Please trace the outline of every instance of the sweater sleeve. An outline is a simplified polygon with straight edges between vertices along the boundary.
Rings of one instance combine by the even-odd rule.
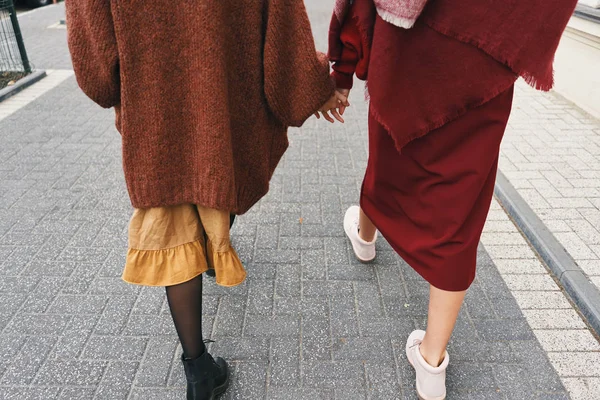
[[[66,0],[67,23],[68,29],[68,42],[75,74],[79,85],[85,94],[95,102],[105,108],[110,108],[120,104],[120,82],[119,57],[111,7],[112,0]]]
[[[354,44],[344,40],[344,46],[341,54],[341,58],[333,64],[332,69],[333,69],[332,76],[336,84],[336,87],[342,89],[352,89],[353,85],[353,81],[359,59],[358,52]]]
[[[354,74],[361,80],[366,80],[368,73],[368,66],[370,58],[370,45],[360,30],[359,23],[359,19],[357,15],[356,2],[350,9],[346,17],[343,25],[339,31],[339,42],[342,46],[340,56],[335,62],[332,67],[333,70],[332,75],[338,88],[345,89],[352,89]]]
[[[302,0],[269,0],[267,7],[266,33],[264,51],[264,90],[270,108],[276,117],[286,126],[300,126],[324,104],[334,94],[334,84],[329,75],[329,65],[327,57],[323,54],[316,51],[310,24],[306,10]]]

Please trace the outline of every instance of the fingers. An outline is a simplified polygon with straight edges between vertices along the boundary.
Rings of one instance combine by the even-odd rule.
[[[335,95],[337,102],[346,107],[349,107],[350,105],[348,101],[348,97],[345,95],[337,91]]]
[[[337,106],[337,101],[335,97],[333,97],[325,103],[319,110],[321,113],[325,113],[329,112],[332,108],[336,108]]]
[[[335,122],[333,118],[330,116],[328,111],[324,112],[323,113],[323,117],[329,122],[333,124]]]
[[[324,119],[331,123],[335,123],[336,120],[341,123],[345,123],[343,116],[346,110],[350,105],[346,94],[336,91],[335,93],[326,104],[324,104],[318,112],[314,114],[319,120],[322,114]],[[349,89],[344,92],[349,93]]]
[[[350,89],[343,89],[337,88],[336,91],[343,95],[347,97],[349,97]]]
[[[339,113],[337,109],[332,109],[331,112],[334,118],[341,123],[344,123],[344,120]]]

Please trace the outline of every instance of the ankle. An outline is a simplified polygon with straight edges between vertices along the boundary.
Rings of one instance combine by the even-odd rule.
[[[359,226],[358,230],[358,234],[360,239],[368,243],[370,243],[373,241],[375,237],[375,233],[373,233],[369,238],[364,232],[364,230],[361,230]]]
[[[203,342],[200,347],[196,349],[195,348],[193,352],[187,352],[183,349],[183,359],[186,360],[193,360],[197,359],[201,357],[206,353],[207,353],[207,348],[206,346]]]

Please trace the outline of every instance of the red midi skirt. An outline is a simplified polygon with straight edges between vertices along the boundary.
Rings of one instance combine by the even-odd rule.
[[[500,147],[512,106],[514,86],[481,106],[472,109],[459,118],[409,143],[398,151],[391,136],[381,124],[371,115],[369,119],[369,160],[361,194],[361,207],[391,245],[409,265],[434,287],[449,291],[462,291],[469,288],[475,277],[478,245],[492,199],[498,164]]]

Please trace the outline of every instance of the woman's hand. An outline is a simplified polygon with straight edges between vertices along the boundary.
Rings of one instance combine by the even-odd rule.
[[[347,100],[349,97],[350,93],[350,89],[336,89],[336,92],[340,94],[346,98]],[[342,104],[339,108],[339,112],[341,116],[343,116],[346,109],[349,105],[349,104],[346,100],[346,104]]]
[[[348,102],[347,97],[338,90],[336,90],[334,94],[321,108],[315,115],[320,120],[320,112],[325,119],[331,123],[334,123],[336,120],[344,124],[344,119],[342,118],[343,112],[346,108],[350,106]],[[337,111],[339,107],[341,114]]]

